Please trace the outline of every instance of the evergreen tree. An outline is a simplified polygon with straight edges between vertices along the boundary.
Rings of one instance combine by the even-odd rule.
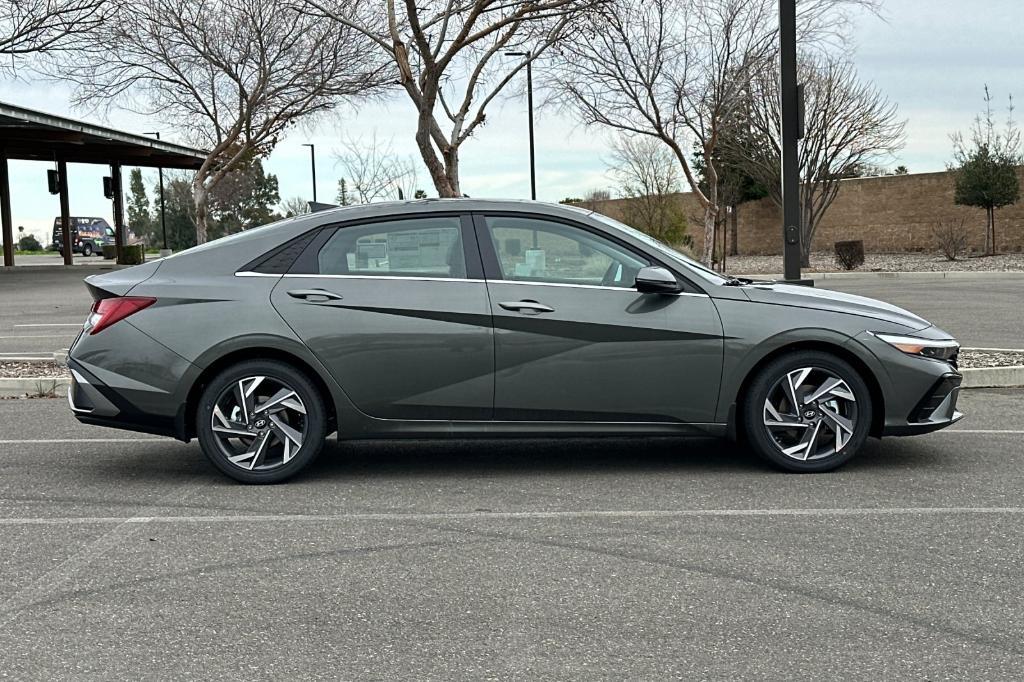
[[[145,186],[143,181],[141,169],[137,168],[132,168],[129,175],[129,191],[126,202],[127,224],[128,228],[137,235],[142,236],[147,244],[155,244],[159,242],[154,240],[154,226],[153,221],[149,206],[149,202]],[[157,186],[156,192],[157,212],[159,203],[159,189]]]
[[[986,85],[985,90],[985,110],[983,116],[978,117],[971,131],[969,143],[965,142],[962,135],[957,134],[953,136],[956,177],[954,201],[957,205],[971,206],[985,209],[987,222],[986,228],[985,255],[993,255],[997,251],[995,224],[995,209],[1016,203],[1020,197],[1020,185],[1018,169],[1022,162],[1020,132],[1012,119],[1013,105],[1011,97],[1008,119],[1002,131],[997,130],[994,122],[990,95]]]

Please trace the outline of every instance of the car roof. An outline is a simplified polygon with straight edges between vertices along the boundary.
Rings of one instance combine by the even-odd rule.
[[[432,198],[381,202],[340,207],[325,210],[302,217],[310,217],[325,223],[343,220],[356,219],[369,215],[408,214],[434,212],[467,211],[499,211],[532,212],[579,218],[582,215],[591,215],[592,211],[575,206],[518,199],[480,199],[465,197],[463,198]]]

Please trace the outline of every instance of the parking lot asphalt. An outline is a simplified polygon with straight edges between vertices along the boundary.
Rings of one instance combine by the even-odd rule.
[[[397,679],[678,679],[707,678],[1018,679],[1024,662],[1024,444],[1023,391],[966,391],[960,403],[969,417],[948,431],[914,438],[871,441],[863,454],[837,473],[801,476],[776,473],[740,447],[713,440],[468,441],[331,443],[319,461],[297,480],[275,487],[245,487],[222,477],[192,445],[76,424],[61,400],[0,400],[0,675],[16,679],[96,678]]]
[[[853,278],[820,280],[818,286],[880,299],[908,309],[940,326],[971,347],[1024,348],[1024,307],[1021,302],[1024,291],[1024,273],[964,274],[948,279],[939,276],[896,279],[881,278],[871,272]],[[93,303],[81,279],[100,270],[86,267],[55,270],[26,267],[0,274],[0,285],[4,293],[4,301],[0,308],[0,359],[45,356],[68,346],[74,338]]]

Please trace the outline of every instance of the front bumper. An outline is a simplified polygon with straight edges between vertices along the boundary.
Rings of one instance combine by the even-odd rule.
[[[959,373],[951,371],[942,375],[921,398],[906,418],[906,423],[888,423],[882,435],[893,436],[902,436],[926,433],[944,428],[960,420],[964,415],[956,409],[962,377]]]

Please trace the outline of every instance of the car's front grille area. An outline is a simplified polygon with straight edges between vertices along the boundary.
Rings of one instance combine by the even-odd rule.
[[[958,358],[960,350],[959,347],[956,351],[948,360],[949,363],[954,369],[959,370]]]
[[[914,423],[927,422],[935,410],[939,407],[952,391],[958,389],[962,380],[961,376],[949,374],[939,379],[925,395],[912,412],[908,421]]]

